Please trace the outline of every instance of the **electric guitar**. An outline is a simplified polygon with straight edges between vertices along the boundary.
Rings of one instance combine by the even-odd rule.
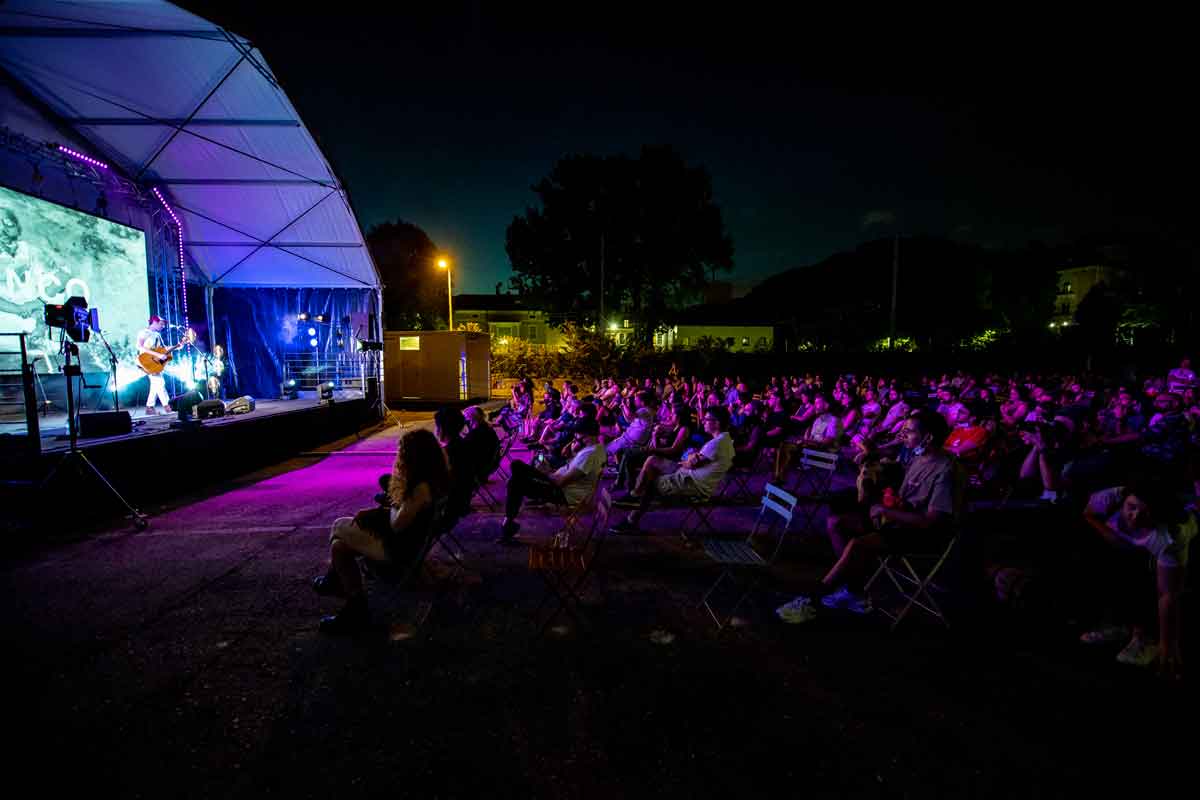
[[[183,333],[181,341],[177,344],[169,347],[155,348],[150,348],[151,352],[161,356],[165,356],[165,359],[160,360],[150,353],[142,352],[137,357],[138,366],[146,375],[157,375],[162,373],[167,363],[173,359],[172,352],[195,341],[196,335],[193,329],[189,328]]]

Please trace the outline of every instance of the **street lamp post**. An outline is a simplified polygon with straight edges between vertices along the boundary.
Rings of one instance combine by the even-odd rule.
[[[453,320],[452,282],[452,272],[448,260],[444,258],[439,258],[437,262],[438,268],[446,271],[447,275],[448,297],[448,329],[454,331]]]

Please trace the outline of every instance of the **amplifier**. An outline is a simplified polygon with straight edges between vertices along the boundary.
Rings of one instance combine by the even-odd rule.
[[[86,438],[112,436],[127,434],[132,431],[132,421],[129,411],[113,411],[80,413],[78,433],[79,437]]]
[[[223,417],[225,413],[225,406],[220,400],[214,399],[201,401],[196,407],[196,416],[201,420]]]

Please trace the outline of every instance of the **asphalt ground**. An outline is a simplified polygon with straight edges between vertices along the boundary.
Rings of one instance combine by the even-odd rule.
[[[586,626],[562,617],[538,638],[542,578],[528,570],[528,548],[495,545],[500,516],[481,506],[457,528],[467,569],[458,571],[445,552],[435,552],[433,576],[410,588],[377,581],[371,585],[373,632],[350,640],[318,634],[316,621],[338,604],[313,593],[309,580],[325,568],[331,519],[370,505],[376,475],[389,470],[400,428],[391,426],[159,507],[144,533],[113,525],[72,541],[19,541],[2,567],[7,736],[3,760],[15,789],[29,781],[56,794],[125,797],[323,797],[367,794],[396,797],[889,796],[1056,796],[1127,787],[1162,791],[1187,776],[1195,691],[1114,661],[1117,646],[1081,646],[1078,623],[1056,618],[1034,619],[988,606],[957,618],[950,632],[919,618],[891,633],[878,617],[827,612],[804,624],[784,624],[773,609],[812,587],[830,558],[820,539],[794,537],[734,625],[720,633],[698,601],[719,572],[701,551],[677,537],[682,511],[660,511],[646,517],[647,536],[607,538],[582,610]],[[529,509],[521,533],[525,543],[548,542],[560,522],[553,509]],[[748,531],[755,507],[721,507],[716,528]],[[404,425],[427,425],[428,414],[408,413]]]

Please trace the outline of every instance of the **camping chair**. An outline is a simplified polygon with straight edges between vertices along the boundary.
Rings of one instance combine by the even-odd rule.
[[[719,631],[726,627],[757,584],[765,570],[774,564],[782,548],[783,542],[791,523],[798,499],[773,484],[767,484],[764,488],[761,507],[749,536],[744,540],[709,538],[703,541],[705,554],[723,567],[721,573],[702,598],[702,604],[716,623]],[[729,612],[722,615],[710,599],[725,580],[738,583],[738,573],[747,573],[747,577],[741,581],[741,591]],[[777,533],[776,545],[766,558],[753,547],[754,537],[760,533]]]
[[[584,539],[572,545],[565,529],[555,536],[553,543],[529,546],[529,568],[541,576],[547,588],[533,615],[536,622],[543,609],[552,599],[556,602],[550,614],[538,628],[537,637],[541,637],[559,615],[565,613],[581,628],[583,623],[580,593],[594,569],[600,545],[607,536],[608,521],[612,505],[611,495],[605,488],[596,492],[591,524]]]
[[[440,498],[435,501],[435,510],[431,516],[424,536],[422,545],[412,562],[407,565],[401,565],[362,558],[361,562],[365,572],[377,580],[401,589],[416,589],[423,578],[438,587],[438,580],[429,567],[429,554],[442,537],[447,534],[446,525],[454,525],[447,515],[447,498]],[[434,598],[418,602],[417,618],[414,625],[419,629],[429,617],[436,601],[442,593],[441,588],[435,588]]]
[[[828,505],[831,485],[838,465],[838,455],[834,453],[806,448],[801,451],[797,466],[797,476],[791,488],[801,506],[799,513],[803,519],[803,530],[807,533],[813,533],[816,529],[817,520],[822,508]]]
[[[508,480],[510,476],[509,472],[505,466],[505,462],[511,460],[510,453],[512,447],[516,439],[511,436],[498,442],[495,459],[492,465],[492,469],[488,475],[494,474],[504,481]]]
[[[864,593],[871,599],[871,589],[881,575],[887,575],[901,598],[899,610],[893,611],[872,602],[872,607],[893,621],[889,630],[894,630],[907,615],[914,606],[923,610],[949,628],[949,621],[930,591],[942,589],[935,581],[958,541],[958,534],[952,536],[944,547],[936,551],[889,553],[881,556],[878,568],[864,587]],[[918,571],[917,567],[925,567],[925,572]]]

